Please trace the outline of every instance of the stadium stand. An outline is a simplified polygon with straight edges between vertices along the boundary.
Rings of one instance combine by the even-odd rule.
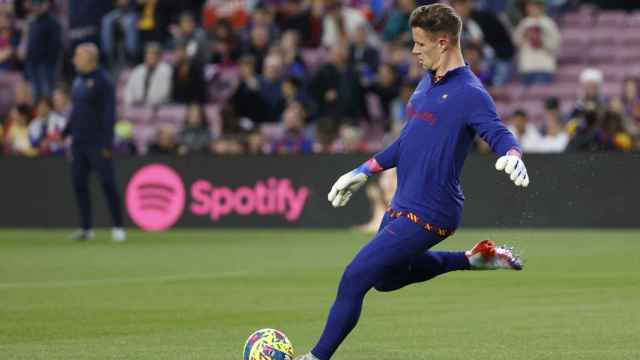
[[[205,151],[227,148],[213,143],[236,144],[244,153],[257,148],[266,153],[297,152],[298,146],[276,152],[270,145],[282,140],[312,139],[314,152],[378,151],[398,132],[391,122],[391,104],[401,100],[400,88],[415,84],[422,72],[411,57],[409,37],[390,33],[403,30],[389,25],[389,21],[406,21],[406,9],[430,1],[348,1],[328,0],[244,1],[202,1],[175,2],[159,0],[138,2],[118,0],[110,7],[92,12],[91,16],[104,19],[107,12],[118,52],[125,50],[125,27],[112,12],[113,6],[126,9],[138,19],[139,43],[138,56],[133,56],[129,43],[123,56],[105,55],[104,62],[116,79],[119,123],[132,126],[136,153],[145,154],[160,136],[177,136],[184,127],[187,109],[190,102],[202,103],[213,144]],[[465,32],[480,28],[480,36],[468,34],[473,43],[463,46],[471,65],[494,97],[499,115],[508,124],[515,112],[523,112],[542,135],[548,133],[545,104],[550,99],[557,99],[563,131],[572,139],[586,125],[585,114],[596,113],[598,118],[590,150],[633,150],[639,147],[640,101],[637,88],[640,75],[640,10],[603,10],[594,5],[577,1],[566,1],[562,8],[548,10],[560,31],[560,44],[556,55],[557,66],[551,83],[524,85],[516,72],[517,55],[510,60],[509,81],[496,87],[492,83],[499,64],[495,47],[488,44],[491,37],[481,35],[485,21],[477,15],[489,11],[510,32],[519,25],[507,19],[521,19],[529,12],[527,5],[541,0],[515,0],[506,8],[482,7],[483,1],[457,0],[452,3],[474,6],[474,10],[465,19]],[[18,105],[35,106],[34,93],[26,94],[24,83],[32,84],[25,57],[29,27],[36,17],[32,13],[41,1],[14,1],[2,1],[0,8],[0,115],[5,140],[13,122],[11,110]],[[134,67],[141,63],[144,45],[152,40],[161,42],[165,50],[161,59],[172,66],[174,87],[171,102],[152,107],[136,104],[125,104],[124,92]],[[49,2],[49,9],[63,28],[65,51],[55,76],[68,86],[73,75],[68,64],[72,48],[80,40],[76,18],[84,13],[63,0]],[[303,110],[304,130],[287,129],[282,118],[287,109],[301,104]],[[381,54],[378,62],[361,61],[365,46],[355,46],[358,30],[371,51]],[[358,136],[362,133],[364,146],[342,146],[345,136]],[[318,92],[319,73],[335,77],[322,94]],[[39,151],[17,151],[4,141],[4,155],[34,155]],[[81,22],[90,41],[101,24]],[[344,62],[336,61],[336,47],[341,47],[348,57]],[[253,61],[253,74],[243,73],[242,61]],[[358,22],[342,28],[335,19]],[[193,28],[183,22],[192,18],[198,19]],[[197,93],[201,81],[204,85],[204,98]],[[487,151],[479,141],[477,151]],[[618,117],[605,116],[609,112],[618,113]],[[321,43],[335,44],[331,50]],[[542,146],[534,152],[547,152]],[[608,126],[613,121],[621,124]]]

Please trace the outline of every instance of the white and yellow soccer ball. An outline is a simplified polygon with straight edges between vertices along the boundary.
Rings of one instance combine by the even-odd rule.
[[[294,352],[292,344],[283,332],[273,329],[267,329],[256,330],[247,340],[244,347],[244,360],[293,360]]]

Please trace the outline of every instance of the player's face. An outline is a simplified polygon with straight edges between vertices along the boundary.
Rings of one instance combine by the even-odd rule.
[[[412,29],[414,45],[411,52],[417,57],[420,64],[424,69],[436,70],[440,62],[444,50],[442,40],[437,39],[437,37],[427,32],[420,28],[414,27]]]

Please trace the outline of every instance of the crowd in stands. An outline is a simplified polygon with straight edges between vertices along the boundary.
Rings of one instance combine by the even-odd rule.
[[[74,1],[62,0],[2,0],[0,4],[0,155],[62,155],[69,143],[61,137],[69,113],[73,74],[69,59],[75,45],[89,40],[99,44],[102,66],[111,71],[117,85],[118,118],[114,148],[117,154],[228,154],[353,153],[378,151],[397,137],[406,118],[405,105],[424,72],[410,53],[412,42],[408,19],[414,7],[436,1],[423,0],[114,0]],[[520,141],[525,153],[559,153],[569,151],[640,150],[640,10],[605,10],[574,0],[447,0],[463,18],[462,49],[467,63],[494,97],[500,117]],[[487,145],[478,138],[475,151],[489,152]]]

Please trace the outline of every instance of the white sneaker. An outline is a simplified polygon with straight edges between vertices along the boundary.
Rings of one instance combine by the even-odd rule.
[[[93,230],[87,230],[81,229],[71,234],[68,238],[69,240],[76,241],[84,241],[91,240],[94,238],[95,234]]]
[[[115,242],[125,242],[126,240],[126,233],[124,229],[122,228],[118,228],[114,227],[112,230],[112,241]]]

